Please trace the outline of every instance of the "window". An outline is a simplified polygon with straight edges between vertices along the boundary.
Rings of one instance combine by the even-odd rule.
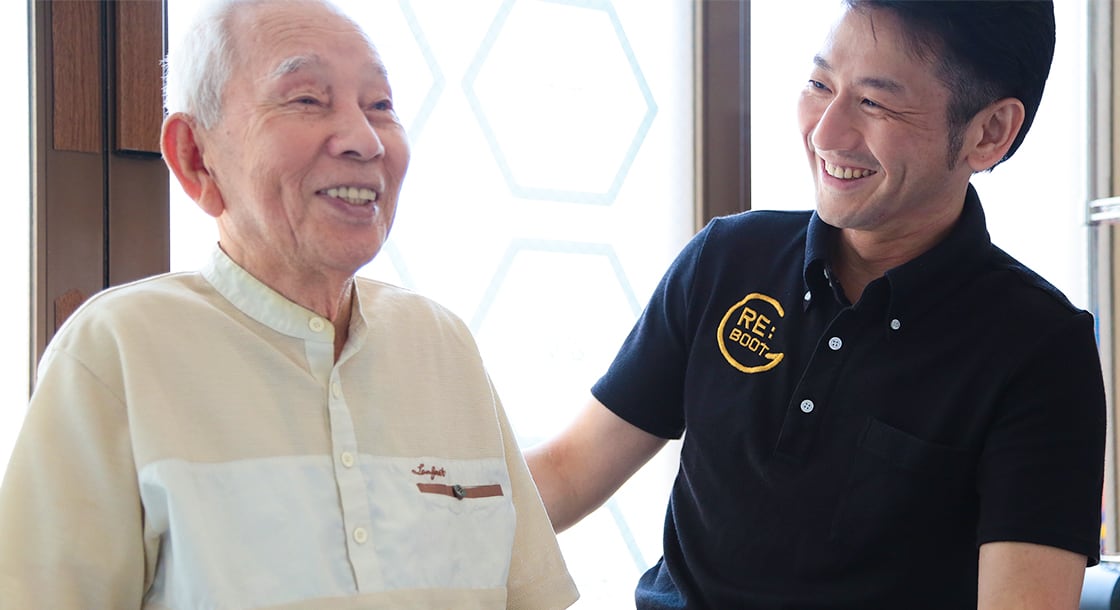
[[[4,277],[9,289],[4,299],[0,301],[0,316],[11,322],[0,348],[0,443],[0,476],[4,472],[24,415],[29,394],[31,308],[30,303],[30,238],[31,234],[30,159],[30,88],[17,89],[15,95],[4,96],[0,101],[0,116],[5,117],[5,145],[0,153],[0,162],[7,187],[6,206],[0,229],[0,256],[4,261]],[[0,80],[10,83],[28,83],[28,3],[14,3],[7,9],[6,18],[0,22],[0,54],[8,59],[0,65]]]
[[[359,273],[411,288],[451,308],[471,326],[522,446],[532,445],[559,431],[585,402],[590,386],[606,368],[670,261],[693,233],[692,5],[688,2],[550,0],[431,2],[353,0],[341,3],[368,29],[388,67],[399,114],[411,137],[412,159],[391,237],[377,258]],[[670,448],[627,484],[606,506],[559,538],[582,595],[579,608],[618,608],[631,604],[636,579],[661,556],[661,525],[676,462]],[[172,185],[172,270],[197,268],[215,243],[214,224]],[[173,45],[195,3],[169,1],[169,39]]]

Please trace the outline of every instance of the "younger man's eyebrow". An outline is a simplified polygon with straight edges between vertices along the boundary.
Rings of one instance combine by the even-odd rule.
[[[893,79],[885,77],[862,77],[856,80],[857,85],[863,86],[896,94],[900,94],[905,91],[905,87],[899,82]],[[818,54],[814,56],[813,61],[814,65],[827,72],[834,72],[833,68],[828,61]]]

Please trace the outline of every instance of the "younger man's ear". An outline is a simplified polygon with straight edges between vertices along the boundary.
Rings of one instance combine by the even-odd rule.
[[[1025,119],[1025,110],[1021,101],[1015,98],[1004,98],[994,102],[977,114],[972,120],[968,128],[965,143],[965,153],[967,161],[974,173],[988,170],[1002,160],[1013,143],[1021,128]]]
[[[219,189],[205,162],[203,146],[199,139],[200,131],[194,119],[185,113],[173,113],[165,119],[162,126],[160,142],[162,154],[166,163],[186,193],[209,215],[217,218],[224,210],[224,203]]]

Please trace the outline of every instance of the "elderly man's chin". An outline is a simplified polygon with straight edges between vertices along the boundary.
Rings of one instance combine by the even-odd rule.
[[[281,258],[287,261],[284,266],[314,275],[321,273],[340,279],[344,276],[353,276],[357,271],[370,262],[381,252],[389,236],[390,227],[380,225],[368,226],[358,230],[353,227],[319,227],[317,231],[306,232],[294,242],[289,243],[287,248],[271,249]]]
[[[361,268],[375,259],[382,251],[388,238],[388,231],[373,239],[350,244],[333,253],[333,257],[336,261],[336,268],[345,271],[350,275],[354,275]],[[344,244],[334,244],[339,247]]]
[[[336,269],[348,271],[351,275],[370,262],[380,253],[389,237],[393,219],[380,218],[367,227],[339,227],[318,233],[315,238],[320,241],[319,248],[322,257],[327,259],[326,263]],[[379,214],[384,212],[379,210]]]

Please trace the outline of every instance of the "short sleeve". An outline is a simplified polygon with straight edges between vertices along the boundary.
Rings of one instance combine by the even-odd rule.
[[[592,388],[592,394],[616,415],[643,430],[662,438],[680,438],[685,428],[683,408],[685,378],[692,325],[689,318],[692,286],[700,257],[713,225],[709,224],[684,247],[660,281],[640,317],[623,343],[610,367]]]
[[[40,607],[61,610],[139,608],[144,591],[146,566],[141,510],[125,409],[118,396],[79,361],[66,353],[56,352],[40,369],[40,378],[0,490],[0,596],[0,608]]]
[[[568,607],[578,599],[579,595],[564,561],[551,524],[500,402],[495,393],[495,403],[502,436],[507,466],[509,472],[516,515],[516,526],[507,589],[507,608],[514,610],[557,610]]]
[[[1059,327],[1047,329],[1048,336],[1028,358],[1009,384],[981,457],[978,478],[980,513],[978,523],[978,544],[996,541],[1028,542],[1066,549],[1087,556],[1090,566],[1099,562],[1106,411],[1102,375],[1091,315],[1083,311]]]

